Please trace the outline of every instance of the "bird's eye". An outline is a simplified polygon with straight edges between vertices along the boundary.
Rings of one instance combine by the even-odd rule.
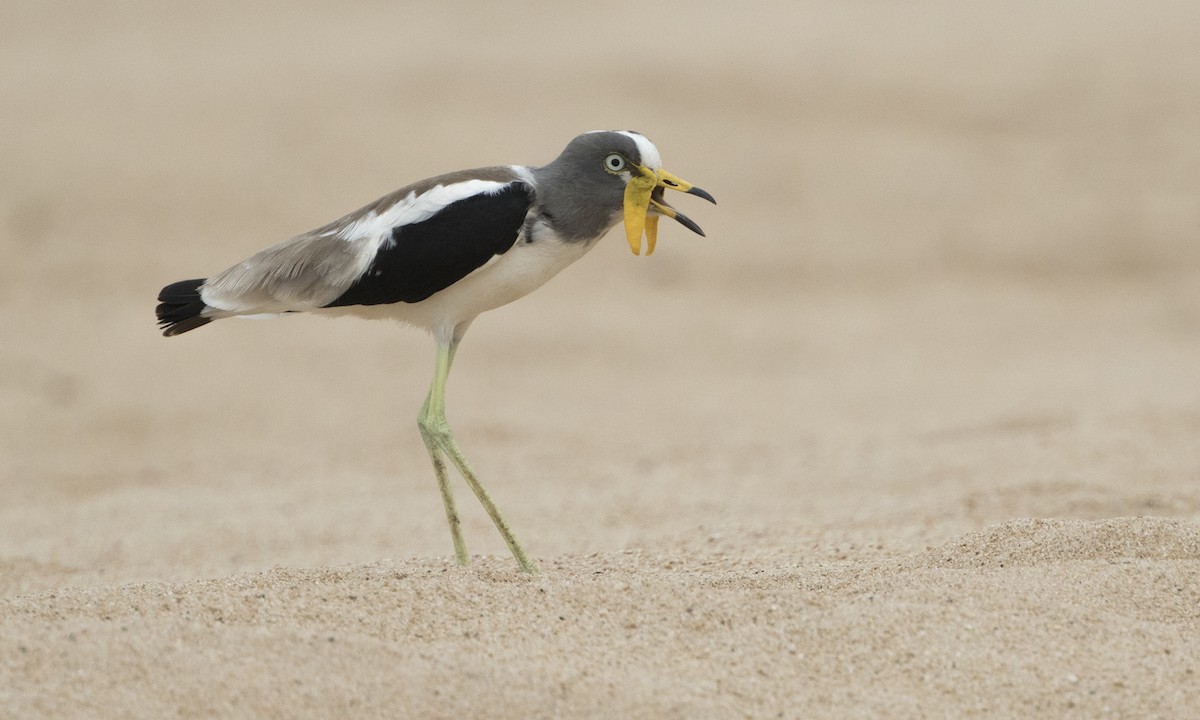
[[[607,156],[604,161],[606,169],[610,172],[620,172],[625,169],[626,161],[624,157],[616,153],[612,153]]]

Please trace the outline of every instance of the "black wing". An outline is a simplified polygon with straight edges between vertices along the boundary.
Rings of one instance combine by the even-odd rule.
[[[477,194],[451,203],[426,220],[397,227],[392,231],[391,242],[381,247],[365,273],[339,297],[323,307],[420,302],[460,280],[495,256],[504,254],[515,243],[534,200],[532,187],[524,183],[514,182],[494,192]]]

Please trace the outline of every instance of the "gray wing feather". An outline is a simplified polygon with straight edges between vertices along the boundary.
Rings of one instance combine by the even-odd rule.
[[[345,240],[339,237],[305,234],[280,243],[265,250],[208,280],[200,291],[206,304],[217,309],[234,312],[280,312],[290,310],[309,310],[326,304],[343,293],[368,266],[374,250],[363,247],[365,243]]]

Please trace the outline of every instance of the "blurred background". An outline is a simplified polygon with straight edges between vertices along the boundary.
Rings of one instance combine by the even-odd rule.
[[[862,543],[901,519],[914,548],[1007,517],[1199,513],[1200,355],[1200,6],[1193,2],[795,2],[699,3],[117,2],[0,2],[0,489],[0,558],[12,589],[105,579],[178,578],[256,568],[451,554],[438,494],[413,422],[432,373],[433,344],[419,332],[359,321],[306,318],[225,322],[167,341],[152,318],[157,290],[173,280],[211,275],[272,243],[320,225],[409,182],[441,172],[491,164],[549,162],[573,135],[592,129],[639,129],[658,144],[668,170],[714,193],[721,205],[676,202],[707,231],[707,239],[664,225],[655,256],[635,259],[617,234],[542,290],[475,323],[450,383],[449,414],[461,441],[531,552],[540,556],[641,547],[801,553],[815,532]],[[469,547],[480,553],[505,550],[463,489]]]

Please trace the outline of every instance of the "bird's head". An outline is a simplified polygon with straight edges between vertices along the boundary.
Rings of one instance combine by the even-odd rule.
[[[636,256],[641,254],[642,238],[645,234],[647,255],[653,253],[656,244],[658,221],[661,216],[668,216],[703,237],[703,231],[695,222],[669,205],[664,197],[667,188],[701,197],[715,204],[715,199],[707,192],[663,170],[658,149],[642,134],[630,131],[594,131],[576,137],[547,169],[554,168],[559,180],[566,180],[579,192],[571,194],[577,198],[588,197],[588,205],[605,214],[606,228],[623,219],[628,243]]]

